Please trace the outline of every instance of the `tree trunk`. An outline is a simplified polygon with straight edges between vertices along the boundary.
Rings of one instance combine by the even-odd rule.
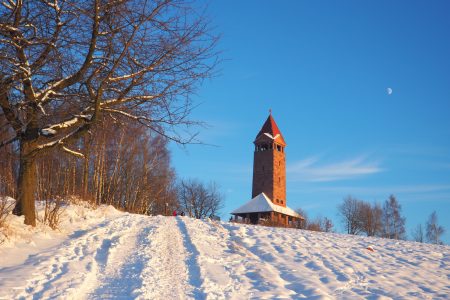
[[[89,172],[90,152],[90,142],[89,134],[88,134],[84,137],[85,157],[83,171],[83,195],[84,199],[87,199],[89,191]]]
[[[26,142],[22,142],[20,149],[20,160],[18,183],[18,196],[16,204],[13,213],[17,215],[24,215],[25,219],[24,223],[27,225],[36,226],[35,198],[36,184],[36,164],[35,157],[31,155],[27,155],[30,151],[31,146]]]

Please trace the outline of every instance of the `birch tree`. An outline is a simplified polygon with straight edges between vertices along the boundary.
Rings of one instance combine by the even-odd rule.
[[[188,118],[192,106],[189,97],[201,80],[210,75],[217,58],[214,48],[217,39],[209,33],[209,26],[203,15],[195,12],[190,3],[182,0],[123,0],[119,1],[93,0],[80,1],[74,0],[5,0],[0,3],[0,107],[6,121],[2,125],[2,131],[10,133],[0,141],[0,148],[12,143],[17,143],[19,150],[18,194],[14,214],[25,215],[25,224],[35,225],[36,157],[51,149],[58,149],[80,158],[85,157],[78,149],[70,147],[106,115],[112,117],[121,116],[140,123],[165,136],[180,143],[192,142],[196,135],[183,136],[184,126],[192,125]]]
[[[423,243],[424,241],[424,234],[422,224],[418,224],[416,228],[412,231],[412,239],[417,242]]]
[[[406,238],[405,223],[406,218],[402,216],[401,211],[401,206],[394,195],[391,195],[388,200],[385,201],[383,208],[383,214],[382,218],[383,222],[383,237],[391,239],[395,239],[397,240]]]
[[[428,220],[426,224],[426,237],[428,242],[434,244],[443,244],[442,240],[441,242],[441,237],[444,232],[445,232],[444,227],[440,226],[438,223],[438,219],[436,211],[433,211]]]

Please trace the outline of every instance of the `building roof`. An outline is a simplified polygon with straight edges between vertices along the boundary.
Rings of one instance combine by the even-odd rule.
[[[230,213],[233,214],[242,214],[247,213],[266,212],[270,212],[272,211],[299,218],[303,219],[303,217],[290,208],[277,205],[272,202],[264,193],[260,193],[260,194],[256,196],[245,204]]]
[[[262,137],[268,137],[285,146],[286,144],[280,130],[279,129],[271,113],[270,113],[269,117],[268,117],[255,139],[255,141]]]

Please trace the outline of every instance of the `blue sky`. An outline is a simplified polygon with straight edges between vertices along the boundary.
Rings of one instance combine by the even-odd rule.
[[[433,210],[437,211],[440,223],[446,227],[445,242],[450,242],[450,1],[211,1],[208,10],[216,31],[223,35],[219,45],[224,59],[218,76],[203,83],[194,99],[198,106],[191,118],[207,122],[211,126],[201,130],[200,138],[206,143],[218,146],[189,146],[184,150],[172,144],[173,164],[180,178],[196,178],[219,183],[225,196],[225,206],[221,217],[228,219],[230,211],[250,199],[253,157],[253,141],[272,108],[274,117],[287,142],[287,204],[293,208],[304,208],[312,217],[320,215],[332,218],[339,232],[341,228],[336,207],[347,194],[368,201],[384,202],[391,193],[398,198],[407,219],[408,235],[418,223],[424,224]],[[388,95],[387,88],[392,88],[392,94]]]

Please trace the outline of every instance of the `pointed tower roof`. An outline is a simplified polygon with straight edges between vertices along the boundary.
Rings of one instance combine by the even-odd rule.
[[[270,113],[267,119],[259,132],[256,137],[255,140],[256,141],[262,137],[267,137],[285,146],[286,144],[280,130],[279,129],[271,113]]]

